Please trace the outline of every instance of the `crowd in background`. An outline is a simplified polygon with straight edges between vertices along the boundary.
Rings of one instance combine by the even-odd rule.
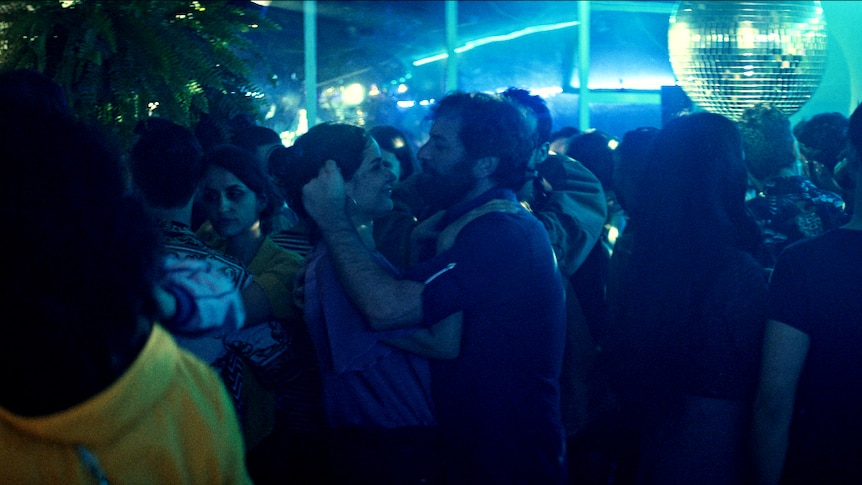
[[[544,99],[516,86],[497,94],[451,92],[430,107],[428,140],[419,145],[396,126],[362,127],[340,122],[320,123],[286,147],[276,131],[238,118],[229,134],[156,117],[140,122],[130,148],[116,147],[104,128],[82,125],[65,103],[64,88],[35,71],[0,72],[0,142],[7,171],[2,192],[10,260],[2,285],[11,320],[0,327],[0,357],[8,374],[0,395],[0,483],[61,483],[606,484],[735,484],[856,483],[862,481],[862,353],[862,140],[862,112],[821,114],[792,125],[788,116],[770,105],[753,105],[736,120],[708,112],[684,113],[661,127],[640,127],[619,137],[597,130],[556,127]]]

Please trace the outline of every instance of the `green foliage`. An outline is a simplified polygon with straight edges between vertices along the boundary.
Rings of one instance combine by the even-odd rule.
[[[260,54],[243,34],[252,29],[278,29],[276,24],[260,16],[252,4],[218,0],[35,0],[0,2],[0,67],[7,69],[29,68],[41,71],[65,87],[72,109],[82,120],[112,128],[122,142],[130,141],[136,123],[153,113],[192,127],[203,113],[211,113],[211,108],[257,116],[255,99],[245,93],[259,91],[251,80],[251,66],[260,59]]]

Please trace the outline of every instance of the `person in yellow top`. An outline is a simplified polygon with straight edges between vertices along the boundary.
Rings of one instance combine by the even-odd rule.
[[[299,314],[293,299],[294,280],[302,259],[297,253],[283,249],[273,242],[268,236],[273,216],[282,204],[281,198],[268,177],[251,153],[232,145],[223,145],[215,148],[205,155],[203,185],[200,200],[207,216],[207,223],[197,233],[212,247],[239,260],[253,276],[253,283],[243,291],[243,298],[246,305],[246,326],[271,319],[286,320],[296,318]]]
[[[199,200],[209,221],[197,233],[208,245],[241,261],[252,275],[252,283],[243,291],[247,320],[244,328],[227,336],[224,343],[245,359],[257,380],[274,401],[268,412],[266,401],[258,401],[258,414],[271,416],[270,428],[261,430],[270,440],[260,443],[263,447],[250,444],[248,449],[258,456],[272,448],[283,433],[308,424],[320,431],[324,425],[319,377],[315,371],[316,359],[308,332],[294,298],[295,281],[303,259],[299,254],[280,247],[268,237],[274,216],[285,203],[253,153],[232,145],[222,145],[212,149],[204,156],[204,172]],[[256,480],[257,461],[250,460],[251,471]]]
[[[35,111],[31,101],[6,91],[0,93],[0,144],[3,148],[4,175],[0,192],[0,210],[7,229],[4,246],[8,253],[2,274],[2,303],[9,316],[0,327],[0,367],[4,375],[0,392],[0,484],[251,484],[236,412],[221,381],[207,365],[177,345],[156,320],[171,317],[175,298],[162,287],[158,232],[139,201],[131,196],[119,157],[99,135],[67,116]]]
[[[41,416],[18,415],[0,407],[0,483],[20,484],[79,483],[123,483],[206,484],[251,483],[245,468],[242,436],[232,403],[215,372],[191,354],[177,347],[171,336],[161,326],[155,325],[143,349],[127,370],[108,388],[88,400],[63,411]]]

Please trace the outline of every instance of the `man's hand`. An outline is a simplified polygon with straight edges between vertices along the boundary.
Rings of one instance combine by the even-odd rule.
[[[345,205],[346,201],[345,184],[339,168],[334,160],[327,160],[317,176],[302,188],[303,203],[307,212],[322,229],[330,222],[346,217]]]
[[[436,226],[446,212],[444,211],[438,211],[438,212],[418,224],[411,233],[411,241],[417,243],[424,242],[430,240],[436,240],[440,233],[439,229]]]

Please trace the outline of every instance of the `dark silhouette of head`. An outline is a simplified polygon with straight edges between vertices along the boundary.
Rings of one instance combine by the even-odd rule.
[[[622,207],[630,216],[634,217],[638,210],[638,192],[640,188],[640,182],[647,167],[647,158],[653,142],[660,131],[657,127],[641,127],[625,133],[620,143],[614,152],[615,156],[615,162],[613,178],[616,196]]]
[[[860,153],[862,153],[862,104],[859,104],[850,116],[848,123],[847,141],[851,145]]]
[[[581,133],[580,129],[574,126],[565,126],[551,133],[549,137],[550,149],[556,153],[564,155],[567,151],[570,139],[576,135]]]
[[[649,228],[645,233],[655,240],[657,246],[671,252],[685,246],[694,246],[698,251],[718,245],[732,245],[752,252],[760,240],[759,232],[752,228],[753,221],[745,206],[745,194],[747,187],[747,176],[740,133],[732,121],[718,114],[699,112],[671,120],[654,139],[639,191],[642,208],[643,227]]]
[[[46,75],[33,69],[14,69],[0,72],[0,95],[10,98],[17,98],[17,102],[23,103],[29,106],[31,110],[46,116],[57,116],[74,117],[63,86],[59,85]]]
[[[191,201],[197,190],[202,175],[203,165],[203,149],[194,134],[190,129],[169,121],[162,121],[157,125],[143,132],[133,146],[130,153],[130,163],[133,181],[146,202],[156,208],[169,209],[183,207]]]
[[[8,372],[0,397],[0,405],[21,414],[36,415],[64,409],[85,400],[114,381],[137,354],[149,333],[156,308],[153,291],[160,274],[157,232],[139,200],[130,195],[119,155],[100,133],[65,116],[34,108],[32,100],[10,99],[0,93],[0,136],[5,170],[2,184],[0,210],[9,228],[4,246],[11,256],[3,273],[3,306],[12,315],[26,315],[27,323],[0,325],[0,367],[11,369],[25,365],[26,372]]]
[[[822,163],[831,173],[836,165],[842,158],[842,153],[846,144],[849,121],[847,117],[841,113],[836,112],[818,113],[809,119],[801,121],[794,126],[793,133],[799,143],[799,151],[807,160]]]
[[[613,190],[614,150],[618,143],[617,139],[608,133],[598,130],[592,130],[574,136],[570,139],[566,155],[580,162],[594,174],[599,180],[606,192]]]
[[[551,141],[551,131],[553,122],[551,114],[546,102],[541,96],[532,94],[530,91],[520,88],[511,87],[500,93],[501,96],[510,100],[521,106],[529,109],[536,123],[535,132],[536,137],[535,144],[540,145]]]

